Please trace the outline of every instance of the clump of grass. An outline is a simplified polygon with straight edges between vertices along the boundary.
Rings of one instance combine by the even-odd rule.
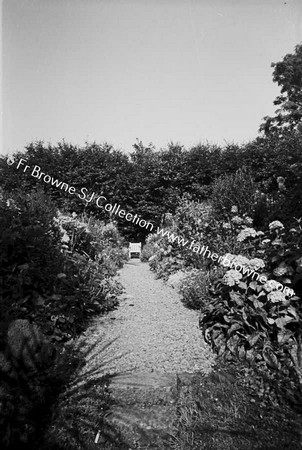
[[[267,449],[281,450],[302,448],[302,437],[301,416],[297,414],[287,406],[260,405],[259,399],[251,394],[243,385],[237,369],[223,366],[205,377],[196,377],[191,390],[191,394],[183,396],[180,400],[178,407],[178,417],[174,434],[171,439],[171,448],[184,450],[188,449],[193,450],[244,450]]]
[[[105,373],[103,363],[95,364],[89,364],[99,352],[103,352],[111,343],[103,344],[100,348],[100,340],[97,340],[92,344],[87,345],[84,341],[77,345],[74,349],[80,355],[81,361],[78,365],[73,375],[65,386],[52,409],[52,413],[49,419],[49,423],[45,430],[42,441],[37,443],[37,450],[91,450],[96,448],[128,450],[129,447],[123,442],[119,432],[106,422],[106,415],[109,410],[112,403],[108,388],[110,381],[110,376]],[[95,444],[95,439],[98,434],[98,442]]]

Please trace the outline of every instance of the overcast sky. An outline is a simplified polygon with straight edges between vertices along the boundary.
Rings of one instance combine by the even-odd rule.
[[[81,145],[86,141],[100,143],[106,141],[128,152],[138,137],[145,145],[152,141],[157,148],[164,147],[171,141],[188,146],[207,141],[222,144],[226,142],[244,142],[256,137],[262,117],[274,111],[273,101],[279,91],[278,86],[273,83],[271,63],[279,61],[302,40],[302,0],[29,0],[4,0],[2,4],[2,59],[3,67],[2,86],[3,114],[2,153],[9,153],[22,149],[26,144],[38,139],[55,144],[64,138],[68,142]]]

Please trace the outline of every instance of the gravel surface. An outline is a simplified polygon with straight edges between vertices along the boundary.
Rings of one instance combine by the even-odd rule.
[[[132,258],[120,271],[119,278],[126,291],[122,297],[118,309],[103,317],[97,319],[92,326],[88,329],[83,337],[85,342],[89,347],[94,345],[94,349],[89,358],[89,362],[86,366],[86,370],[94,368],[101,369],[106,373],[143,372],[163,372],[172,373],[200,371],[207,374],[214,363],[214,358],[208,347],[204,341],[198,325],[198,313],[184,307],[177,292],[173,288],[166,285],[151,272],[148,265]]]

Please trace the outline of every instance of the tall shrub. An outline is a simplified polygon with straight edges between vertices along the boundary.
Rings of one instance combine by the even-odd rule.
[[[228,219],[230,216],[232,206],[237,206],[239,214],[247,213],[248,215],[252,216],[254,211],[254,202],[257,186],[248,170],[244,168],[240,168],[236,173],[228,175],[224,175],[215,180],[212,186],[211,204],[215,217],[219,220]]]

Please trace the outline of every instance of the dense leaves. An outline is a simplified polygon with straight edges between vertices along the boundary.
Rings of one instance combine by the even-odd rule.
[[[279,63],[272,63],[272,67],[274,67],[273,76],[273,81],[277,83],[281,88],[281,94],[275,99],[274,104],[280,106],[275,112],[275,116],[271,117],[268,116],[264,117],[264,121],[259,129],[267,134],[274,133],[281,135],[298,127],[301,126],[302,110],[302,44],[296,46],[294,54],[287,54]]]
[[[119,229],[128,240],[144,241],[150,230],[111,213],[103,207],[107,203],[120,205],[120,208],[153,224],[153,231],[160,225],[166,213],[174,214],[184,194],[192,200],[198,202],[208,201],[212,197],[214,209],[224,216],[228,215],[230,206],[237,205],[240,211],[248,213],[253,217],[250,208],[258,194],[258,200],[254,208],[258,226],[266,226],[282,209],[282,219],[286,224],[293,216],[298,217],[302,215],[301,190],[302,158],[301,153],[302,133],[297,131],[280,137],[273,135],[260,137],[249,143],[243,145],[227,144],[223,147],[206,144],[201,144],[188,149],[178,144],[170,143],[167,148],[156,151],[152,144],[146,146],[140,141],[133,145],[133,151],[129,156],[107,144],[87,144],[82,147],[74,146],[63,141],[55,146],[38,142],[28,145],[24,152],[13,155],[14,163],[8,165],[6,157],[0,157],[0,184],[7,192],[20,188],[27,193],[40,188],[54,201],[57,207],[70,212],[93,214],[97,219],[107,222],[115,218]],[[100,195],[102,200],[96,203]],[[284,178],[280,184],[280,177]]]
[[[206,337],[211,343],[213,348],[220,354],[230,354],[235,355],[241,360],[246,360],[251,364],[260,364],[262,360],[270,369],[287,371],[288,375],[292,375],[302,382],[301,348],[301,332],[302,312],[300,304],[300,298],[296,295],[301,293],[300,281],[301,277],[301,241],[302,229],[299,224],[294,228],[287,231],[279,221],[271,223],[266,233],[252,233],[252,229],[245,228],[238,234],[238,240],[247,241],[246,250],[253,259],[241,256],[228,255],[228,259],[231,263],[224,276],[211,285],[209,292],[212,298],[205,311],[205,315],[201,318],[201,325]]]
[[[277,371],[280,377],[289,382],[302,386],[302,359],[301,334],[302,312],[300,300],[302,294],[301,269],[302,254],[301,245],[302,233],[301,220],[293,221],[292,227],[286,227],[278,220],[272,221],[269,226],[257,231],[253,226],[253,219],[246,214],[240,215],[237,204],[224,210],[222,202],[220,208],[209,209],[202,218],[200,204],[184,200],[177,209],[175,216],[169,216],[161,234],[150,236],[147,240],[147,252],[151,268],[164,279],[185,270],[186,274],[181,283],[180,291],[184,305],[199,309],[202,313],[200,324],[206,339],[218,354],[239,359],[242,362],[246,362],[262,373],[266,371]],[[253,212],[258,200],[256,195],[248,210]],[[238,199],[246,184],[237,184]],[[228,219],[221,223],[216,217],[224,217],[227,210]],[[200,254],[200,248],[207,248],[210,252]],[[217,264],[217,257],[221,255],[221,261]],[[213,262],[211,255],[217,255]]]
[[[59,341],[70,339],[83,325],[83,321],[94,312],[98,312],[108,307],[106,288],[107,278],[113,276],[126,257],[122,249],[123,243],[114,226],[109,224],[105,226],[96,221],[80,220],[67,216],[57,214],[49,199],[41,192],[24,197],[21,193],[9,198],[2,197],[0,206],[3,218],[0,231],[2,300],[1,329],[5,332],[5,323],[13,318],[21,318],[33,320],[40,324],[46,334]],[[95,297],[94,291],[99,292]]]
[[[113,277],[127,258],[124,242],[113,223],[105,224],[93,218],[60,213],[45,194],[39,191],[26,194],[19,191],[14,194],[1,193],[0,202],[1,223],[0,228],[0,282],[1,288],[0,345],[0,423],[2,432],[1,441],[3,448],[32,448],[48,416],[48,412],[62,386],[67,383],[78,363],[78,359],[68,350],[72,341],[87,325],[90,318],[99,313],[103,313],[117,306],[122,287]],[[29,330],[36,330],[33,335]]]

